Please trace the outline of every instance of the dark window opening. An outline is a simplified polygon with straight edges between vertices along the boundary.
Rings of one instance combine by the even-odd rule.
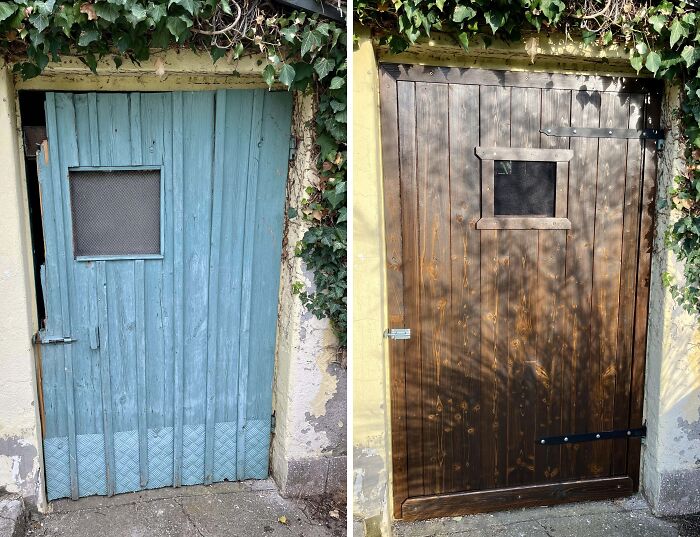
[[[39,268],[45,263],[45,255],[40,193],[37,168],[36,153],[42,140],[46,138],[46,123],[44,106],[45,98],[45,91],[19,91],[19,98],[20,115],[24,141],[24,154],[25,174],[27,186],[28,208],[32,248],[33,252],[33,264],[37,304],[37,312],[39,324],[41,327],[45,318],[45,308]]]
[[[495,160],[494,165],[494,216],[532,216],[555,217],[556,176],[557,162]]]

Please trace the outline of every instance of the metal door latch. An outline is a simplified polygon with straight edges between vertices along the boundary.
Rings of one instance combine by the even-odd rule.
[[[384,337],[395,340],[407,340],[411,338],[411,332],[410,328],[395,328],[393,329],[387,329],[384,333]]]
[[[646,425],[641,426],[643,427],[626,429],[566,435],[561,436],[545,437],[539,439],[538,443],[542,445],[558,445],[583,442],[624,438],[642,438],[646,437]]]
[[[40,331],[32,336],[32,343],[45,345],[48,344],[67,344],[72,343],[78,341],[71,337],[51,337],[43,336]]]

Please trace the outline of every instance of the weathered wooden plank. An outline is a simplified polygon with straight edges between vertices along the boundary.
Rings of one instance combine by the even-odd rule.
[[[522,147],[501,147],[497,146],[491,147],[480,146],[475,148],[476,155],[483,160],[523,160],[553,162],[565,162],[571,160],[573,154],[571,150],[565,149],[546,149]],[[513,143],[520,144],[524,141],[520,133],[523,129],[519,128],[519,130],[513,133]],[[526,103],[520,102],[519,101],[517,109]],[[497,140],[494,143],[505,143],[505,141]],[[535,139],[534,133],[529,138]],[[522,88],[513,88],[514,91]]]
[[[446,475],[445,460],[445,398],[443,373],[449,348],[446,322],[449,309],[449,229],[443,219],[444,215],[449,213],[449,165],[447,136],[448,122],[447,112],[448,90],[447,85],[416,84],[416,124],[421,127],[416,132],[418,203],[419,234],[421,273],[420,291],[421,295],[421,351],[423,375],[422,403],[424,419],[422,447],[424,453],[423,466],[423,479],[426,493],[436,493],[443,490]]]
[[[248,391],[250,384],[248,379],[250,366],[250,348],[251,306],[253,270],[253,261],[251,253],[254,247],[254,229],[247,224],[244,231],[243,246],[243,259],[241,281],[241,312],[239,358],[239,376],[246,381],[239,383],[237,450],[237,479],[244,479],[247,475],[247,458],[248,452],[246,438],[246,427],[248,427]],[[256,216],[257,180],[260,161],[260,142],[261,137],[264,99],[262,93],[257,91],[254,95],[251,130],[247,154],[249,164],[248,181],[246,187],[246,203],[245,207],[246,223],[255,221]]]
[[[629,427],[630,393],[633,362],[634,315],[636,288],[636,279],[639,238],[640,207],[643,141],[630,139],[627,143],[627,154],[623,217],[620,289],[617,342],[616,377],[612,429],[623,429]],[[623,475],[626,471],[628,442],[624,440],[614,440],[613,445],[611,475]],[[640,95],[631,95],[629,106],[629,127],[633,129],[643,129],[644,117],[644,97]]]
[[[399,122],[398,111],[399,99],[396,81],[380,69],[380,100],[383,167],[383,178],[386,256],[387,260],[387,290],[389,323],[390,327],[400,327],[407,326],[404,306],[404,278],[403,273],[406,268],[403,257],[402,223],[404,218],[402,204],[406,203],[406,213],[415,212],[415,201],[406,200],[406,187],[401,183],[415,180],[413,175],[402,176],[399,155]],[[406,441],[408,424],[406,418],[406,383],[406,348],[411,344],[409,339],[405,343],[398,341],[392,343],[389,348],[390,355],[392,435],[392,453],[394,516],[399,519],[401,515],[401,505],[408,496],[407,449]],[[413,218],[403,233],[412,233]],[[408,111],[414,111],[412,105]]]
[[[590,380],[590,324],[593,260],[592,246],[594,239],[595,204],[596,194],[592,170],[597,169],[598,139],[574,138],[569,142],[574,155],[570,164],[569,175],[568,217],[572,224],[571,230],[567,233],[566,272],[566,289],[564,301],[567,305],[566,324],[569,328],[569,337],[563,343],[562,354],[570,357],[563,362],[562,377],[562,433],[587,431],[587,416],[589,409],[589,395],[593,389]],[[600,93],[572,92],[571,107],[571,126],[599,127]],[[573,479],[583,476],[588,451],[577,445],[562,447],[562,478]]]
[[[184,157],[185,151],[184,128],[184,101],[182,93],[174,93],[172,101],[172,120],[173,124],[172,139],[173,174],[172,178],[173,250],[172,262],[173,280],[173,323],[174,395],[174,435],[173,483],[177,488],[183,484],[182,477],[184,410],[184,359],[185,355],[184,340],[185,336],[184,301],[184,195]]]
[[[216,383],[219,329],[218,325],[219,315],[219,270],[221,254],[223,188],[224,174],[224,148],[226,133],[226,124],[227,94],[225,90],[216,91],[215,106],[214,133],[213,192],[211,214],[211,224],[209,255],[208,317],[207,321],[206,396],[204,471],[204,483],[209,484],[213,482],[214,462],[214,449],[216,414]]]
[[[564,351],[568,328],[565,323],[565,305],[563,300],[565,296],[566,260],[566,231],[543,231],[538,233],[538,273],[536,303],[537,307],[536,375],[537,391],[535,412],[537,437],[560,434],[561,430],[562,398],[563,381],[562,377],[563,365],[570,358]],[[567,90],[542,90],[542,125],[569,126],[571,113],[571,92]],[[561,448],[557,446],[543,446],[535,443],[535,471],[534,482],[539,483],[560,479],[561,474]],[[568,191],[568,163],[563,170],[557,170],[557,182],[563,183],[563,203],[557,200],[555,211],[566,214],[566,195]],[[569,138],[553,138],[542,135],[540,139],[541,147],[568,149]],[[567,219],[568,225],[567,229],[571,229],[571,222]]]
[[[506,446],[507,425],[501,417],[507,407],[506,388],[503,384],[507,370],[507,358],[497,340],[505,335],[501,329],[505,322],[504,309],[499,307],[499,292],[508,273],[505,264],[508,260],[501,257],[499,231],[481,231],[480,265],[481,269],[481,410],[481,452],[482,472],[481,489],[495,488],[505,482]],[[480,87],[480,144],[485,147],[496,147],[510,142],[510,88],[490,87]]]
[[[479,143],[478,115],[473,112],[479,109],[479,86],[451,85],[449,91],[450,208],[451,277],[451,310],[450,317],[451,337],[449,358],[452,366],[448,369],[453,400],[454,432],[451,450],[453,454],[453,470],[450,491],[475,489],[479,486],[481,466],[480,461],[480,325],[479,280],[480,234],[476,229],[475,224],[480,215],[479,197],[474,195],[480,188],[479,161],[470,149]]]
[[[594,380],[589,399],[587,430],[611,430],[613,424],[614,400],[616,376],[617,339],[620,281],[620,262],[622,251],[622,236],[625,170],[626,140],[607,140],[600,145],[598,160],[598,182],[596,198],[595,236],[593,248],[593,281],[591,319],[591,362],[589,372]],[[604,93],[601,99],[600,126],[611,128],[624,127],[628,124],[629,110],[629,97]],[[594,442],[590,450],[591,459],[585,470],[587,476],[596,477],[610,475],[611,442]]]
[[[609,478],[575,481],[520,487],[505,488],[491,491],[479,491],[409,499],[404,504],[404,520],[409,521],[439,517],[456,516],[509,509],[533,507],[583,501],[600,500],[626,496],[632,493],[632,480],[628,477]]]
[[[547,230],[570,229],[572,224],[568,218],[538,217],[506,216],[492,216],[479,219],[476,223],[476,229],[493,230],[497,229],[506,230]]]
[[[640,222],[635,309],[633,354],[629,422],[629,427],[638,427],[642,425],[647,328],[647,319],[649,295],[651,256],[653,242],[657,163],[657,149],[654,141],[649,140],[644,143],[643,170],[643,183],[641,197],[641,213]],[[639,487],[639,475],[641,442],[637,440],[630,440],[628,450],[627,473],[633,478],[635,492]],[[645,128],[658,128],[660,123],[661,97],[651,96],[645,106]]]
[[[393,78],[402,81],[466,84],[478,84],[484,86],[511,87],[530,87],[544,89],[560,89],[587,92],[621,92],[660,93],[663,87],[660,81],[649,78],[608,77],[530,72],[489,70],[474,68],[458,68],[384,63],[383,67]]]
[[[415,330],[416,335],[404,346],[406,373],[411,372],[405,376],[407,401],[420,401],[421,396],[422,370],[421,363],[422,333],[420,307],[420,277],[418,207],[418,192],[416,162],[416,105],[415,84],[406,82],[397,83],[399,146],[401,151],[399,157],[401,189],[401,226],[404,236],[402,245],[403,265],[403,297],[405,317],[405,324]],[[422,406],[418,404],[407,404],[406,413],[406,431],[407,490],[410,496],[424,494],[423,473],[422,428]],[[396,194],[387,192],[388,197]]]
[[[146,402],[147,398],[146,369],[146,332],[147,328],[145,322],[145,287],[146,283],[144,261],[140,259],[134,262],[134,297],[136,341],[136,367],[138,420],[139,467],[140,487],[145,488],[148,483],[148,430]]]
[[[98,306],[98,321],[100,342],[99,353],[99,358],[101,377],[101,384],[103,423],[103,431],[105,450],[106,492],[108,496],[114,495],[116,491],[114,436],[112,413],[111,378],[110,367],[110,347],[107,329],[109,323],[108,316],[107,281],[105,261],[96,261],[96,290]]]
[[[254,222],[251,249],[253,260],[250,284],[250,342],[248,358],[246,428],[246,477],[257,479],[267,478],[269,471],[269,452],[272,405],[272,380],[273,376],[280,273],[280,261],[282,254],[282,238],[291,118],[292,94],[288,92],[271,92],[260,89],[255,92],[263,101],[261,113],[261,130],[251,134],[251,142],[257,140],[260,147],[256,192],[249,188],[249,195],[255,203],[254,216],[246,214],[247,225]]]

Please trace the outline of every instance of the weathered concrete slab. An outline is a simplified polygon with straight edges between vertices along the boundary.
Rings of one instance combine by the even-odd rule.
[[[270,536],[339,537],[345,534],[329,528],[321,521],[309,519],[299,504],[281,497],[275,488],[249,484],[225,483],[206,487],[188,487],[120,495],[113,498],[89,498],[75,502],[67,501],[55,502],[53,514],[33,519],[27,532],[27,537],[244,537]]]
[[[630,498],[613,501],[580,503],[551,507],[545,507],[459,517],[445,518],[409,523],[398,522],[394,526],[394,536],[399,537],[686,537],[679,532],[679,522],[655,518],[649,507],[641,496],[635,496]]]
[[[26,529],[26,512],[24,502],[20,495],[5,495],[0,497],[0,537],[23,537]]]

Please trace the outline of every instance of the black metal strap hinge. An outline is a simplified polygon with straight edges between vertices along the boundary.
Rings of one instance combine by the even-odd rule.
[[[635,428],[587,433],[566,435],[560,436],[544,437],[537,440],[540,445],[556,445],[576,443],[603,440],[623,438],[639,438],[646,437],[646,424],[639,428]]]
[[[540,132],[548,136],[567,137],[609,138],[612,139],[639,139],[662,140],[665,138],[665,132],[661,129],[624,129],[594,128],[572,127],[548,127],[540,130]]]

